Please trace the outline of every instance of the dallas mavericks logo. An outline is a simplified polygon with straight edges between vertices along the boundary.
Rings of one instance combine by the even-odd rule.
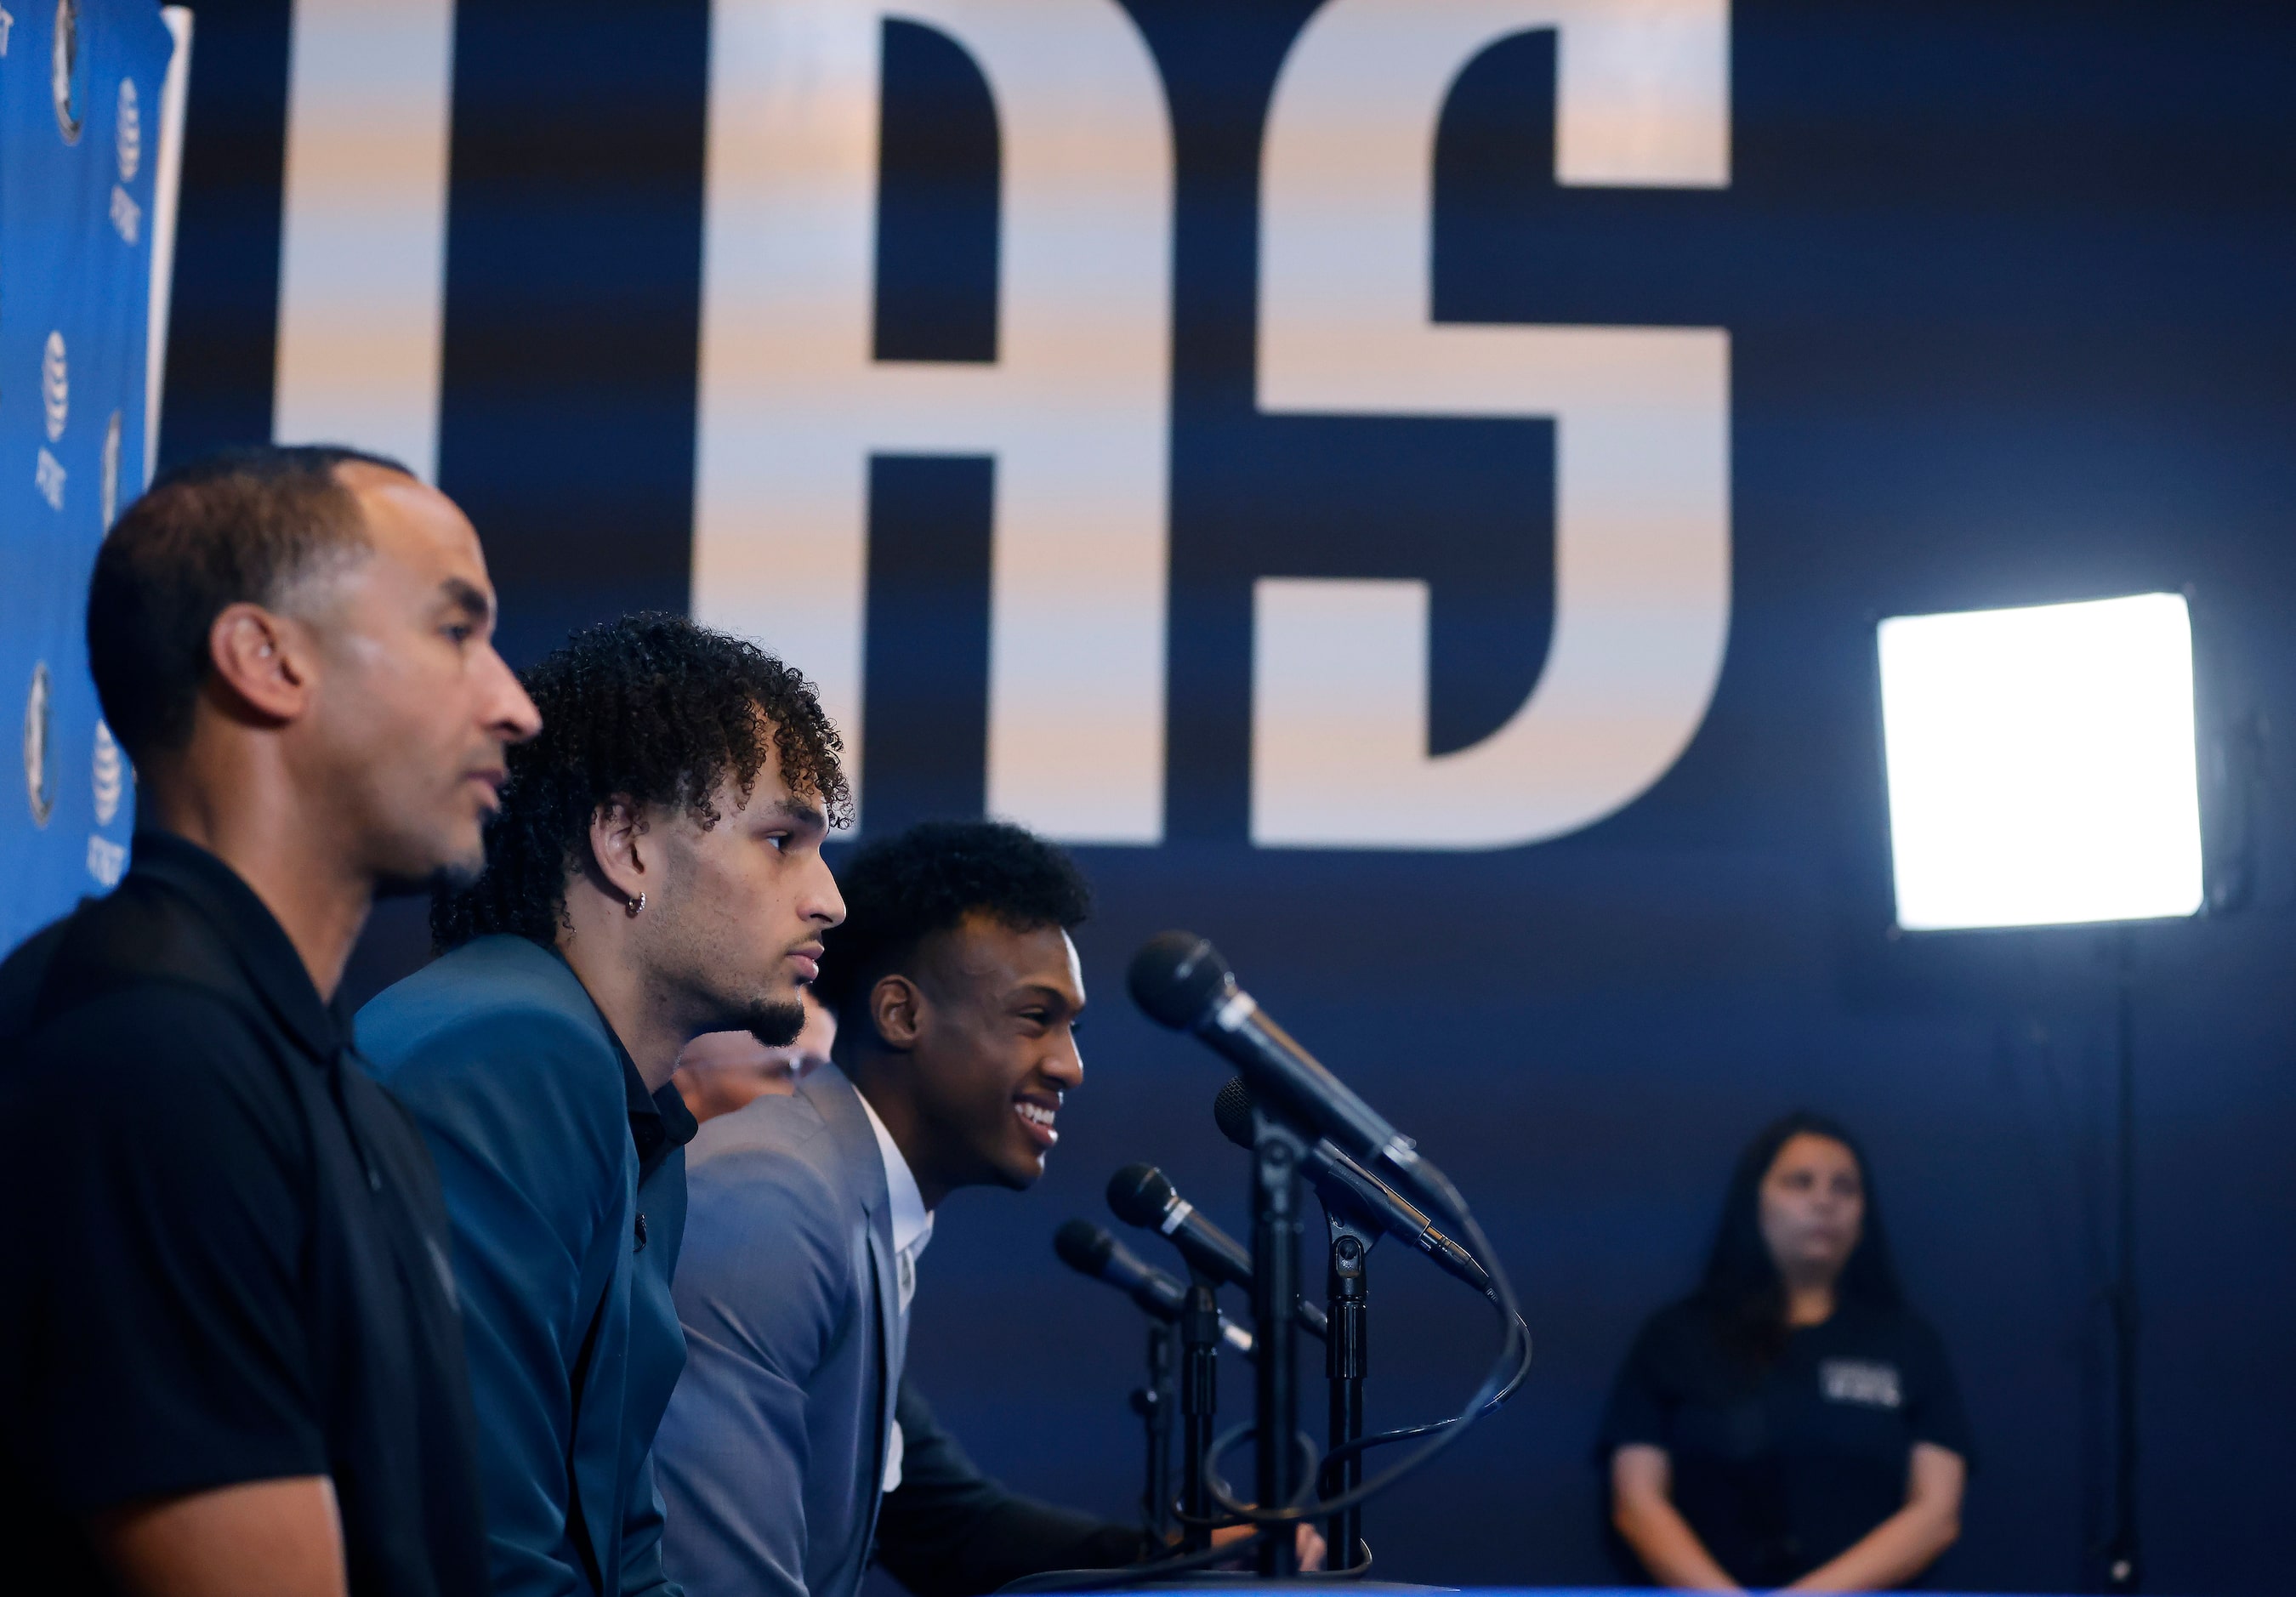
[[[24,713],[22,747],[27,796],[35,826],[45,827],[52,815],[53,797],[47,762],[52,692],[49,670],[44,661],[36,663]]]
[[[52,331],[45,342],[42,367],[42,385],[47,437],[53,442],[60,439],[67,425],[69,407],[69,388],[65,343],[60,331]]]
[[[113,522],[118,506],[123,422],[121,411],[114,410],[108,422],[102,451],[100,492],[102,528],[108,531]]]
[[[109,825],[118,812],[124,788],[125,762],[119,745],[103,720],[97,720],[92,771],[94,817],[99,826]]]
[[[52,90],[57,123],[66,143],[77,143],[83,129],[88,74],[86,60],[78,35],[79,0],[58,0],[52,56]]]
[[[133,182],[140,167],[141,147],[140,111],[137,93],[132,79],[122,78],[119,88],[116,143],[119,176],[122,184]]]

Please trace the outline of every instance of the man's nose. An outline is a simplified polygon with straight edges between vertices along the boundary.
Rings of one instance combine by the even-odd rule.
[[[840,924],[846,917],[846,906],[833,876],[825,860],[815,856],[815,865],[817,878],[805,905],[804,913],[807,919],[817,922],[824,930]]]
[[[542,718],[529,694],[491,644],[488,646],[488,669],[494,678],[488,724],[508,741],[523,741],[535,736],[542,727]]]
[[[1065,1040],[1043,1064],[1044,1074],[1064,1091],[1072,1090],[1082,1083],[1084,1073],[1079,1052],[1072,1040]]]

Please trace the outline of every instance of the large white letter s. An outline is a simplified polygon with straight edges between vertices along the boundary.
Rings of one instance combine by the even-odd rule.
[[[1394,848],[1393,801],[1407,795],[1421,822],[1409,847],[1482,848],[1538,841],[1584,827],[1632,801],[1674,763],[1702,719],[1722,663],[1729,611],[1728,343],[1721,329],[1435,325],[1431,317],[1435,132],[1452,83],[1471,60],[1497,39],[1538,28],[1558,29],[1557,179],[1586,185],[1720,186],[1729,180],[1727,0],[1332,0],[1308,21],[1279,76],[1263,156],[1258,395],[1267,413],[1553,417],[1556,439],[1555,611],[1548,662],[1531,695],[1504,726],[1477,745],[1435,758],[1428,754],[1428,590],[1423,582],[1266,578],[1256,586],[1251,831],[1259,845]]]

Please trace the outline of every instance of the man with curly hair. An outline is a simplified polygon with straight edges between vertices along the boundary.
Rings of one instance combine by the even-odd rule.
[[[454,1230],[454,1259],[480,1424],[489,1548],[496,1593],[621,1594],[675,1591],[665,1579],[650,1449],[685,1355],[670,1291],[686,1216],[685,1146],[695,1126],[670,1079],[682,1048],[699,1034],[744,1029],[771,1046],[791,1043],[805,1020],[800,998],[845,909],[820,847],[848,806],[839,740],[800,674],[750,644],[670,615],[644,614],[586,630],[523,676],[545,731],[513,752],[482,876],[433,897],[432,929],[444,956],[375,999],[359,1016],[359,1033],[383,1081],[413,1110],[439,1165]]]

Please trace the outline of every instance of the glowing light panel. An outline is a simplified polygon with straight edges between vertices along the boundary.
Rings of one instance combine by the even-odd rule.
[[[2190,621],[2183,596],[2161,593],[2105,601],[1892,618],[1878,627],[1883,723],[1898,921],[1910,930],[2103,921],[2191,915],[2203,902]]]

